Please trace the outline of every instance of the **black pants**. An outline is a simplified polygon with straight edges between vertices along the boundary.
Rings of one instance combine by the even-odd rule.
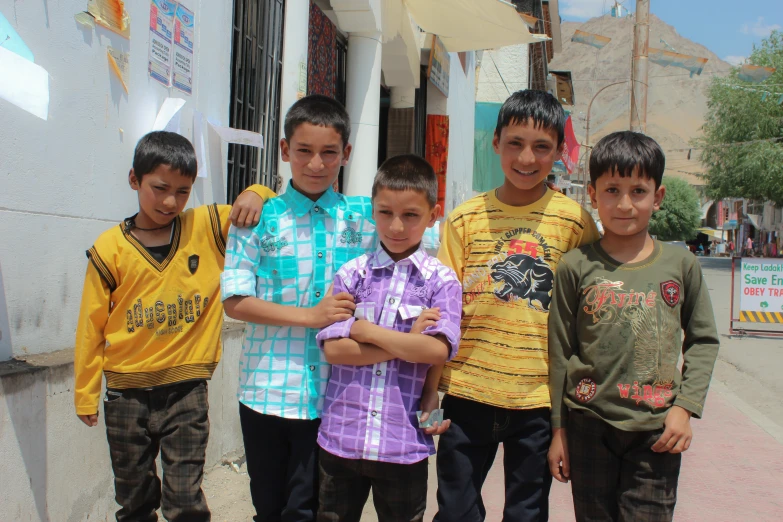
[[[366,460],[354,460],[343,458],[321,450],[319,456],[320,481],[318,522],[359,522],[371,489],[379,522],[422,522],[426,506],[428,470],[428,458],[414,464],[398,464]]]
[[[525,410],[509,410],[447,395],[442,402],[444,417],[452,420],[451,428],[440,436],[437,455],[438,491],[437,495],[439,511],[434,520],[438,522],[472,522],[485,520],[486,511],[481,495],[481,489],[495,458],[499,443],[503,443],[504,455],[505,493],[504,522],[544,521],[548,519],[548,497],[552,479],[548,469],[547,454],[551,439],[550,412],[548,408]]]
[[[663,428],[651,431],[637,432],[622,431],[604,422],[577,411],[570,411],[567,428],[572,490],[577,521],[629,521],[662,522],[671,521],[673,516],[682,454],[656,453],[650,449],[663,432]]]
[[[317,464],[318,447],[316,442],[320,420],[296,420],[261,414],[240,403],[240,419],[250,481],[251,496],[256,513],[255,522],[302,522],[315,520],[318,505]]]
[[[137,389],[109,390],[104,401],[104,413],[111,459],[115,478],[116,502],[122,507],[116,514],[117,521],[152,522],[157,520],[156,510],[162,505],[162,513],[168,521],[197,522],[210,520],[210,513],[201,487],[209,430],[207,384],[203,381],[176,384],[147,391]],[[163,480],[158,479],[155,460],[160,450],[162,460]]]

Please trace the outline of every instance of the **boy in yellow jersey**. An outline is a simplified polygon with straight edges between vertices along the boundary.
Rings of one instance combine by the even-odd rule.
[[[264,200],[274,196],[274,192],[257,184],[239,197],[235,206],[219,205],[203,206],[183,212],[198,171],[193,145],[181,135],[163,131],[146,134],[137,145],[129,178],[130,187],[138,193],[140,212],[102,234],[87,252],[89,259],[76,338],[75,359],[75,404],[77,416],[88,426],[97,426],[102,373],[106,377],[107,391],[104,401],[105,422],[115,480],[116,500],[122,508],[115,514],[118,521],[158,520],[155,511],[162,505],[164,517],[170,521],[208,521],[211,517],[201,486],[209,430],[207,384],[220,359],[223,309],[219,294],[220,276],[224,261],[226,236],[231,221],[240,226],[256,225]],[[163,484],[156,474],[155,460],[160,449],[163,457]]]
[[[503,444],[506,497],[503,520],[534,521],[548,519],[548,496],[551,480],[546,457],[551,437],[548,374],[547,324],[554,272],[562,254],[599,237],[591,216],[571,199],[546,187],[545,180],[562,151],[566,116],[560,104],[552,95],[539,91],[520,91],[511,95],[501,108],[493,142],[494,150],[500,157],[505,180],[501,187],[473,198],[456,208],[447,219],[438,259],[454,269],[463,284],[462,335],[458,355],[444,367],[439,389],[446,393],[442,403],[445,418],[451,419],[451,428],[440,436],[437,457],[439,511],[435,521],[460,522],[483,521],[486,513],[480,490],[495,458],[499,442]]]

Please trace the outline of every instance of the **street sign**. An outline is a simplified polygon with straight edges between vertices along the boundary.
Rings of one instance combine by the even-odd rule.
[[[433,34],[427,74],[428,79],[446,96],[448,96],[449,88],[450,60],[450,56],[438,36]]]
[[[739,322],[776,323],[783,323],[783,259],[761,258],[742,258],[740,274],[740,307]]]

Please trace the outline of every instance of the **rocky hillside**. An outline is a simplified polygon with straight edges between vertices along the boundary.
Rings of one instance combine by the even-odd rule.
[[[650,64],[649,81],[647,133],[656,139],[665,150],[688,148],[690,140],[699,134],[706,110],[706,88],[713,77],[727,75],[731,66],[706,48],[679,35],[673,28],[652,14],[651,19],[650,46],[709,59],[701,76],[690,78],[688,70]],[[576,104],[573,111],[575,130],[581,142],[584,138],[587,108],[592,97],[599,89],[614,82],[630,78],[634,23],[633,18],[613,18],[607,15],[582,23],[566,22],[562,24],[563,51],[550,64],[550,70],[571,70],[574,81]],[[629,83],[606,88],[593,103],[591,117],[591,144],[612,131],[629,129],[630,92]],[[687,160],[688,152],[667,152],[667,175],[684,178],[694,185],[704,185],[702,178],[684,173],[703,171],[695,151],[691,160]],[[612,38],[611,42],[599,51],[587,45],[570,41],[576,29]]]

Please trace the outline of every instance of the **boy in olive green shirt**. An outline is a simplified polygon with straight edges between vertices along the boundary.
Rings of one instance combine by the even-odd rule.
[[[552,475],[561,482],[572,481],[576,520],[626,520],[669,521],[673,516],[681,458],[691,441],[690,416],[701,417],[719,345],[709,293],[698,261],[688,250],[654,241],[647,232],[650,219],[663,200],[666,188],[660,185],[666,159],[657,143],[647,136],[626,131],[609,135],[597,144],[590,159],[591,183],[588,190],[606,231],[600,242],[565,253],[556,271],[549,322],[550,389],[553,436],[548,458]],[[685,357],[681,373],[677,366],[680,352]]]

